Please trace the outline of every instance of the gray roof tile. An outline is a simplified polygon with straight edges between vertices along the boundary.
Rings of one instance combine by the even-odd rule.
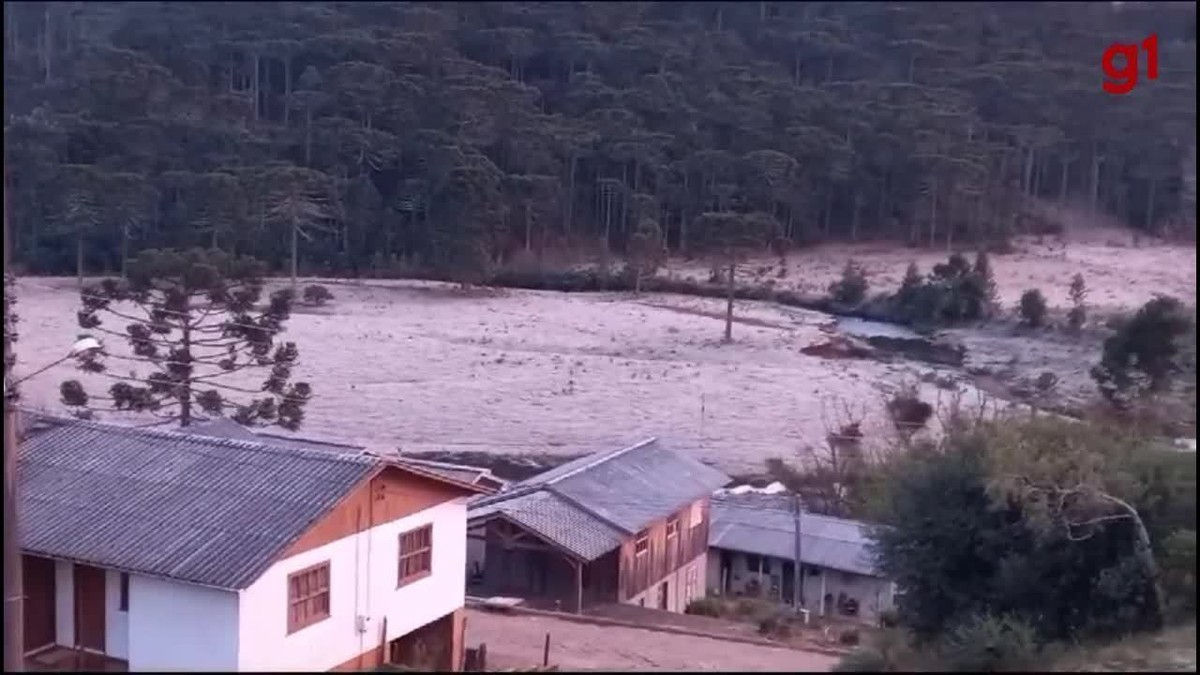
[[[136,428],[26,415],[20,465],[21,546],[28,552],[236,591],[249,585],[295,540],[355,486],[383,465],[378,458],[314,451],[156,429]]]
[[[585,560],[592,560],[619,546],[623,539],[729,482],[724,474],[696,460],[661,446],[653,438],[633,446],[588,455],[517,484],[502,492],[472,500],[468,517],[475,522],[500,513]],[[539,514],[531,515],[530,509],[535,507]]]
[[[790,559],[795,555],[795,521],[790,505],[790,497],[778,495],[752,494],[713,496],[711,504],[710,546],[746,553]],[[866,523],[804,512],[801,519],[801,559],[806,564],[866,575],[877,575],[869,547],[869,527]]]

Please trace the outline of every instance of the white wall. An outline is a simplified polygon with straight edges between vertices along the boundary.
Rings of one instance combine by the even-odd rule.
[[[466,563],[466,498],[439,505],[277,562],[249,588],[241,592],[238,665],[239,670],[313,671],[330,669],[380,646],[386,637],[381,634],[385,617],[388,642],[464,606],[464,570]],[[330,617],[288,636],[288,574],[329,560],[330,564]],[[400,533],[433,523],[433,555],[431,575],[397,589]],[[357,615],[369,617],[365,634],[356,630]]]
[[[238,594],[131,574],[129,594],[128,633],[128,660],[131,671],[165,670],[170,671],[192,670],[225,671],[236,670],[238,665],[238,641],[239,611]]]
[[[106,653],[115,658],[129,660],[129,613],[120,609],[120,585],[121,573],[113,570],[106,570],[106,586],[105,593],[106,615]],[[130,593],[132,596],[132,577],[130,583]]]
[[[73,563],[57,560],[55,564],[55,600],[56,640],[59,645],[73,646],[75,634],[74,627],[74,567]]]

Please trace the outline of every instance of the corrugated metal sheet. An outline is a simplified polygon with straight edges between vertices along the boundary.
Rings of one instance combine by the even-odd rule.
[[[246,588],[274,561],[275,557],[359,483],[381,465],[378,459],[357,455],[322,452],[154,429],[142,429],[71,420],[29,417],[20,460],[21,546],[32,553],[232,590]]]
[[[188,433],[207,436],[263,443],[278,447],[330,452],[336,454],[363,454],[367,449],[363,446],[345,444],[300,437],[282,436],[254,431],[226,418],[205,421],[188,427]],[[383,459],[398,465],[411,465],[428,473],[469,485],[473,484],[483,476],[490,476],[490,471],[482,468],[403,457],[398,454],[379,454]]]
[[[691,458],[663,447],[652,439],[630,447],[588,455],[529,479],[497,494],[476,498],[469,507],[469,519],[477,522],[499,512],[513,520],[527,518],[529,528],[548,540],[586,560],[591,560],[619,546],[622,540],[729,482],[723,473]],[[532,504],[545,509],[546,515],[535,518],[528,514]]]
[[[795,556],[795,522],[789,496],[752,494],[715,496],[711,501],[712,521],[709,540],[709,546],[747,553],[789,559]],[[801,519],[801,560],[806,564],[872,576],[877,575],[869,547],[870,540],[868,526],[861,522],[824,516],[805,512]]]

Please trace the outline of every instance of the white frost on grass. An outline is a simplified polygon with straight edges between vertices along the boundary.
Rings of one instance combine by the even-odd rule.
[[[297,309],[282,339],[296,341],[302,358],[294,376],[314,386],[302,435],[416,452],[432,450],[575,454],[609,448],[653,436],[732,472],[760,470],[768,457],[794,455],[802,446],[822,443],[828,425],[844,421],[837,413],[845,406],[865,416],[864,429],[871,444],[885,444],[891,435],[882,408],[887,393],[931,368],[914,364],[822,359],[801,354],[799,349],[822,337],[823,314],[740,301],[734,343],[721,345],[723,306],[720,300],[658,295],[633,296],[524,292],[462,294],[436,283],[374,282],[336,285],[333,304],[316,310]],[[59,357],[80,331],[74,319],[79,300],[72,280],[23,278],[18,284],[21,317],[18,372],[28,372]],[[78,377],[92,393],[103,394],[114,380],[98,375],[86,375],[65,364],[33,378],[22,387],[24,404],[56,410],[60,381]],[[230,384],[254,386],[260,382],[247,371],[231,376]],[[127,376],[135,363],[111,358],[113,373]],[[116,353],[129,354],[121,339],[108,335],[106,345]],[[922,384],[926,401],[934,402],[944,391]],[[104,326],[123,332],[124,322],[111,316]],[[100,420],[122,419],[101,409]]]

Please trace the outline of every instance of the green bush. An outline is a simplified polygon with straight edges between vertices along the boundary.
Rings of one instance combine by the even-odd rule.
[[[918,325],[931,325],[983,319],[988,316],[994,287],[989,264],[984,260],[981,266],[978,261],[975,269],[962,254],[955,253],[949,257],[946,263],[935,265],[931,274],[923,280],[915,264],[909,265],[899,290],[891,297],[889,319]]]
[[[334,296],[325,286],[318,284],[312,284],[305,287],[302,294],[304,303],[313,306],[321,306],[332,300]]]
[[[1169,608],[1173,616],[1186,617],[1195,617],[1197,596],[1196,577],[1197,562],[1196,555],[1196,530],[1182,529],[1174,532],[1165,539],[1162,546],[1165,552],[1161,557],[1162,576]]]
[[[1033,328],[1039,328],[1044,326],[1047,313],[1047,302],[1039,289],[1028,289],[1021,296],[1018,309],[1020,318],[1023,325]]]
[[[881,652],[871,647],[860,647],[855,649],[841,659],[837,665],[833,668],[831,672],[884,672],[889,670],[889,665]]]
[[[1037,669],[1040,649],[1033,626],[1012,616],[999,617],[984,615],[973,617],[949,630],[942,638],[938,653],[943,665],[951,670],[961,672],[1017,672]]]
[[[768,613],[758,620],[757,625],[758,632],[762,635],[770,637],[785,638],[790,636],[791,632],[791,625],[786,616],[782,615],[779,611],[775,610]]]
[[[722,613],[722,606],[721,601],[717,598],[702,597],[692,600],[685,609],[685,613],[694,615],[714,617],[720,617]]]
[[[830,285],[828,289],[831,299],[840,304],[850,306],[857,306],[865,300],[869,289],[869,282],[862,266],[854,260],[849,260],[844,268],[840,279]]]
[[[1117,333],[1105,340],[1101,362],[1090,372],[1104,396],[1117,403],[1137,395],[1140,388],[1155,392],[1169,388],[1177,374],[1184,371],[1186,362],[1184,341],[1194,330],[1194,320],[1182,303],[1174,297],[1160,296],[1149,301],[1128,321],[1113,322]]]

